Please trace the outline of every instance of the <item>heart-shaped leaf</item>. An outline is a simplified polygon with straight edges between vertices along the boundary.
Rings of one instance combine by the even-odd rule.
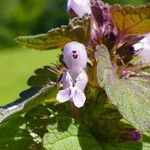
[[[25,47],[41,50],[46,50],[51,49],[60,48],[64,47],[65,44],[71,41],[72,40],[68,37],[67,36],[67,27],[65,26],[66,27],[56,28],[49,31],[47,32],[49,33],[42,34],[31,36],[20,36],[16,38],[17,43],[18,43],[23,46]]]
[[[119,79],[116,73],[113,69],[110,59],[109,53],[107,48],[103,45],[97,47],[97,51],[95,54],[98,65],[97,68],[97,74],[99,83],[105,90],[109,98],[113,103],[113,104],[117,106],[120,112],[123,116],[126,119],[137,129],[143,131],[144,131],[150,128],[150,76],[144,77],[131,77],[127,79]]]
[[[119,5],[114,5],[111,7],[111,11],[112,17],[114,23],[117,27],[119,31],[125,34],[142,34],[149,33],[150,31],[150,4],[142,6],[138,7],[134,7],[129,5],[122,7]]]
[[[60,118],[55,118],[48,127],[48,133],[45,134],[43,140],[43,145],[46,150],[55,150],[53,149],[60,150],[64,149],[69,150],[84,150],[82,149],[89,150],[101,150],[101,147],[86,127],[82,124],[78,122],[74,119],[65,117],[58,117]]]

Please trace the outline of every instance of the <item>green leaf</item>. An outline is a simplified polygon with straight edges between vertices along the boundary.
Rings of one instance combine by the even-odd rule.
[[[144,132],[142,141],[143,149],[141,150],[150,150],[150,131],[145,133]]]
[[[33,36],[20,36],[16,38],[16,41],[21,45],[25,47],[41,50],[46,50],[50,49],[63,48],[65,44],[66,44],[71,41],[77,41],[85,44],[89,40],[90,36],[91,29],[91,22],[90,17],[86,17],[82,19],[78,18],[75,18],[71,20],[70,21],[68,25],[69,26],[61,26],[61,28],[58,28],[52,29],[46,33]]]
[[[34,71],[35,73],[35,75],[31,76],[28,80],[28,82],[27,82],[29,86],[34,87],[41,87],[45,86],[49,84],[53,86],[57,84],[56,83],[59,79],[61,75],[61,72],[54,68],[49,66],[44,66],[43,68],[39,68]]]
[[[82,124],[73,119],[65,117],[58,117],[60,118],[55,118],[48,127],[48,133],[45,134],[43,140],[43,145],[46,150],[85,150],[101,150],[101,148],[97,142],[85,126]]]
[[[3,150],[25,150],[29,148],[28,146],[33,144],[34,142],[32,138],[27,130],[25,120],[24,118],[19,116],[17,119],[13,120],[10,122],[4,127],[0,128],[0,149]]]
[[[41,34],[32,36],[20,36],[16,38],[16,42],[23,46],[24,47],[36,49],[40,50],[44,50],[51,49],[60,48],[64,47],[65,44],[71,41],[72,40],[68,38],[66,34],[68,33],[66,33],[67,31],[67,27],[65,26],[66,27],[56,28],[49,31],[45,34]]]
[[[30,110],[37,106],[38,105],[46,101],[52,102],[56,102],[55,101],[56,92],[58,91],[58,87],[57,86],[53,87],[44,87],[40,89],[38,88],[32,88],[20,94],[21,98],[12,103],[0,108],[0,126],[3,125],[4,125],[8,122],[9,122],[16,117],[20,116],[21,114],[26,113]]]
[[[50,122],[49,116],[51,115],[51,112],[47,109],[51,106],[49,105],[44,105],[44,104],[36,107],[30,111],[27,112],[27,114],[24,114],[20,116],[14,118],[10,121],[4,126],[0,126],[0,149],[3,150],[23,150],[32,149],[41,150],[42,148],[42,139],[46,131],[46,128],[47,126]]]
[[[124,143],[108,143],[102,144],[102,149],[105,150],[144,150],[141,142],[126,142]]]
[[[107,49],[104,45],[102,45],[97,47],[97,51],[95,54],[98,63],[97,70],[98,81],[100,85],[101,86],[105,89],[106,93],[111,101],[113,102],[113,104],[117,106],[120,112],[126,120],[127,120],[137,129],[141,131],[144,131],[150,128],[150,77],[135,77],[131,77],[127,79],[119,79],[115,72],[112,68],[113,68],[110,59],[109,53]]]
[[[127,34],[142,34],[149,33],[150,29],[150,4],[141,6],[139,7],[135,7],[128,5],[121,7],[121,6],[116,4],[111,7],[111,13],[114,24],[116,25],[119,31],[124,33]]]

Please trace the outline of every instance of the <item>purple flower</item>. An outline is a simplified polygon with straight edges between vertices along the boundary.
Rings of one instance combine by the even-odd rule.
[[[78,108],[83,106],[85,102],[86,98],[84,92],[84,90],[88,81],[88,78],[86,73],[84,70],[85,67],[87,62],[87,55],[85,47],[83,44],[76,42],[71,42],[64,46],[63,56],[65,64],[66,64],[68,69],[63,73],[61,80],[63,86],[63,90],[60,90],[57,95],[56,99],[62,103],[71,100],[74,104]]]
[[[67,10],[68,12],[72,11],[81,18],[83,17],[83,15],[87,14],[91,14],[90,0],[68,0],[67,6]]]
[[[131,141],[139,141],[141,138],[141,134],[138,132],[134,130],[130,130],[129,132],[128,130],[128,135],[131,137],[129,137]]]
[[[108,45],[112,44],[114,45],[116,41],[116,37],[118,33],[117,30],[117,29],[113,23],[112,18],[110,12],[110,5],[108,4],[106,4],[101,1],[95,0],[91,0],[91,4],[92,18],[92,37],[91,44],[94,49],[97,44],[98,44],[101,39],[102,41],[105,45],[110,44]]]
[[[150,33],[148,34],[146,34],[144,38],[134,45],[134,49],[141,52],[139,54],[141,57],[140,61],[145,63],[149,63],[150,61]]]

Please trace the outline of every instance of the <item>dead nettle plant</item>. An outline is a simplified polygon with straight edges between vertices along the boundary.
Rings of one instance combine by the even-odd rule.
[[[31,88],[25,91],[20,94],[20,99],[6,106],[0,108],[0,138],[0,149],[28,149],[65,150],[77,150],[81,149],[86,150],[109,150],[120,149],[129,150],[133,149],[140,150],[150,150],[150,117],[150,56],[150,4],[137,7],[126,5],[122,7],[118,4],[112,5],[106,4],[98,0],[68,0],[67,7],[67,11],[69,15],[69,20],[68,25],[64,25],[59,28],[52,29],[46,33],[33,36],[20,36],[15,39],[22,46],[43,51],[45,50],[62,49],[61,53],[59,57],[59,63],[53,67],[49,66],[36,70],[36,74],[27,81]]]

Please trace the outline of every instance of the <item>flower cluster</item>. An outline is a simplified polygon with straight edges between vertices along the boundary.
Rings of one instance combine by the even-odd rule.
[[[120,55],[123,59],[125,59],[124,61],[128,61],[132,59],[136,54],[140,54],[141,58],[141,61],[146,59],[148,61],[149,50],[150,48],[149,44],[150,40],[150,34],[144,34],[140,35],[138,34],[130,35],[123,33],[120,32],[117,28],[113,22],[111,14],[111,5],[103,3],[102,1],[94,0],[81,1],[79,0],[68,0],[68,12],[71,14],[70,12],[75,12],[76,16],[81,18],[82,17],[87,14],[91,15],[91,32],[92,36],[90,41],[93,47],[101,43],[103,43],[110,49],[115,47],[116,49],[116,53]],[[129,56],[124,56],[124,53],[127,53],[126,50],[130,53],[126,54]],[[129,57],[128,60],[127,59],[123,57]]]
[[[102,1],[96,0],[68,0],[67,9],[71,19],[74,18],[78,18],[82,19],[86,16],[90,17],[91,25],[90,32],[91,32],[89,40],[86,45],[86,48],[83,44],[76,42],[71,42],[65,45],[63,52],[63,60],[67,67],[67,68],[63,74],[61,80],[63,86],[63,90],[60,90],[56,97],[59,102],[65,102],[69,100],[73,101],[76,107],[81,107],[84,105],[86,97],[85,98],[84,90],[88,81],[87,73],[85,72],[88,56],[93,65],[95,63],[95,59],[92,58],[94,54],[97,45],[104,44],[109,50],[111,55],[112,67],[117,74],[119,78],[128,77],[133,73],[133,69],[135,64],[131,62],[136,56],[140,56],[139,60],[135,63],[138,64],[149,63],[150,45],[149,46],[150,38],[150,34],[129,34],[125,31],[121,31],[115,24],[112,17],[112,11],[111,13],[112,6],[108,4],[103,3]],[[90,83],[92,79],[89,74]],[[96,72],[89,72],[94,74]],[[89,49],[93,49],[90,52]],[[92,69],[95,70],[97,69]]]

